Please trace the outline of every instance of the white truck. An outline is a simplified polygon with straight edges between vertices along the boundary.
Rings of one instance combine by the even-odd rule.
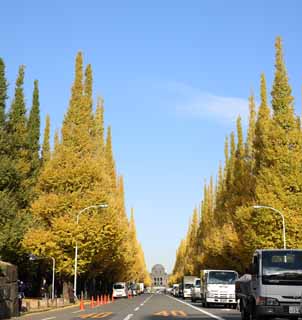
[[[191,289],[194,283],[196,278],[198,277],[194,276],[184,276],[182,280],[182,286],[183,290],[182,295],[183,299],[191,298]]]
[[[201,284],[200,278],[195,278],[195,279],[194,283],[191,289],[191,300],[192,302],[196,302],[197,300],[201,300],[200,287],[200,282]]]
[[[173,285],[172,289],[171,294],[176,297],[177,295],[178,290],[179,288],[179,284],[173,284]]]
[[[138,294],[143,294],[144,292],[144,283],[138,283]]]
[[[201,300],[204,307],[209,307],[215,304],[222,304],[228,307],[237,308],[237,301],[235,295],[235,282],[238,278],[238,273],[233,270],[216,270],[212,269],[210,270],[202,270],[200,278],[201,280],[200,295],[201,293]]]
[[[294,249],[289,250],[285,249],[260,249],[255,251],[250,269],[250,274],[246,274],[236,281],[236,295],[240,300],[241,319],[245,320],[250,319],[257,320],[278,317],[297,319],[302,316],[302,250]]]

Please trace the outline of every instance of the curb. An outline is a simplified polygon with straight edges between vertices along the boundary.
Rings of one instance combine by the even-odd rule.
[[[27,318],[28,316],[41,314],[51,312],[67,309],[76,308],[74,307],[79,307],[79,302],[73,304],[60,307],[54,308],[48,308],[41,310],[35,310],[26,312],[21,315],[21,316],[13,318],[11,319],[18,319]],[[87,299],[85,303],[84,301],[84,305],[89,305],[90,302],[88,302]]]

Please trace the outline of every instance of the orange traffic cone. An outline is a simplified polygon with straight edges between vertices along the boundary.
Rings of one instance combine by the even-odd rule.
[[[91,299],[91,303],[90,304],[91,308],[94,308],[94,296],[92,296]]]
[[[101,305],[100,304],[99,296],[97,296],[97,306]]]
[[[101,295],[100,301],[100,305],[103,305],[103,295]]]
[[[114,296],[112,294],[112,302],[114,302]]]
[[[105,294],[104,297],[104,304],[107,304],[108,303],[107,299],[107,296]]]
[[[111,303],[110,297],[109,293],[107,296],[108,302],[109,303]]]
[[[80,310],[85,310],[84,301],[83,303],[83,298],[81,298],[80,303]]]

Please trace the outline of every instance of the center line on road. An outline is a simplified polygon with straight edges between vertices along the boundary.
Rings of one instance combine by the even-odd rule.
[[[218,320],[226,320],[226,319],[219,316],[213,314],[209,312],[194,306],[186,302],[182,301],[179,300],[173,297],[167,296],[171,299],[178,301],[180,303],[182,303],[194,309],[211,317]]]
[[[141,308],[138,307],[133,310],[136,311],[137,311]]]
[[[152,294],[150,297],[149,297],[142,303],[143,305],[149,301],[153,296]]]
[[[142,306],[145,304],[143,303],[141,304],[139,305]]]
[[[42,319],[43,320],[49,320],[57,318],[55,317],[50,317]]]
[[[132,318],[133,316],[133,314],[130,314],[126,316],[123,320],[128,320]]]

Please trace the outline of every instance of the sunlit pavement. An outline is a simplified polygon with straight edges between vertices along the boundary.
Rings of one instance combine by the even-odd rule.
[[[130,299],[122,299],[116,300],[112,303],[92,308],[85,304],[85,310],[80,310],[78,306],[71,308],[45,312],[37,314],[22,316],[21,320],[70,320],[93,319],[116,320],[181,320],[199,319],[233,320],[240,320],[240,314],[238,310],[228,309],[222,307],[208,308],[203,308],[200,303],[193,303],[162,294],[146,294]]]

